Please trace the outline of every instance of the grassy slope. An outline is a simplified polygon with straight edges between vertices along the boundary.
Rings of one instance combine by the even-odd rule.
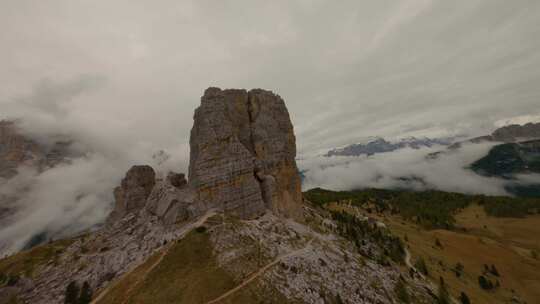
[[[531,250],[538,248],[540,240],[540,216],[536,215],[525,218],[497,218],[486,215],[482,207],[474,205],[457,214],[457,229],[453,231],[440,229],[429,230],[403,219],[397,215],[370,215],[384,221],[393,233],[409,241],[405,242],[413,257],[413,261],[420,256],[426,260],[431,278],[436,283],[441,275],[450,288],[451,293],[457,298],[463,290],[469,296],[473,303],[506,303],[513,295],[512,290],[529,303],[540,303],[540,261],[531,257]],[[499,279],[502,287],[494,291],[485,291],[479,288],[478,277],[482,273],[484,264],[495,265],[500,273],[500,279],[490,275],[491,280]],[[452,269],[459,262],[465,266],[464,275],[458,279]],[[340,207],[336,204],[329,204],[328,208],[345,211],[349,208]],[[435,244],[436,238],[441,241],[443,248],[439,248]],[[466,232],[458,228],[467,228]],[[489,229],[482,228],[485,224]]]
[[[540,299],[538,291],[540,284],[540,262],[529,257],[524,256],[510,247],[489,238],[477,236],[473,233],[462,233],[445,230],[428,230],[420,229],[415,225],[404,223],[396,219],[387,220],[392,231],[403,237],[407,235],[408,241],[406,243],[414,258],[421,256],[426,260],[432,278],[436,282],[441,275],[450,287],[452,294],[457,297],[461,291],[465,291],[474,303],[506,303],[512,295],[512,288],[529,303],[538,303]],[[478,276],[482,273],[484,264],[495,265],[501,275],[499,279],[502,287],[493,292],[480,289],[478,283]],[[458,262],[464,265],[464,275],[458,279],[452,269]],[[439,239],[442,244],[442,248],[435,246],[435,239]],[[491,276],[490,279],[494,281],[496,277]]]
[[[69,246],[74,240],[72,239],[67,239],[53,242],[49,244],[42,245],[26,251],[24,251],[0,260],[0,273],[7,275],[22,275],[32,277],[35,273],[36,268],[49,262],[53,262],[65,248]]]
[[[174,245],[160,263],[144,277],[145,271],[158,259],[156,255],[118,282],[98,304],[130,303],[204,303],[218,297],[222,294],[235,287],[238,283],[233,280],[231,276],[218,266],[212,251],[212,247],[207,233],[192,232],[183,239]],[[263,300],[264,296],[254,281],[244,289],[228,298],[222,303],[286,303],[281,295],[274,292],[269,295],[269,291],[265,291],[267,298]],[[138,287],[132,287],[137,282]]]
[[[469,295],[473,303],[506,303],[516,294],[529,303],[540,303],[540,260],[532,258],[532,251],[540,252],[540,214],[527,215],[527,211],[536,206],[539,201],[496,197],[480,197],[452,194],[446,194],[436,191],[422,193],[373,190],[337,193],[320,189],[315,189],[308,193],[308,198],[313,198],[319,206],[334,210],[352,211],[350,204],[364,210],[363,213],[379,219],[386,223],[393,233],[405,240],[414,260],[421,256],[426,260],[432,280],[437,283],[441,275],[449,286],[452,294],[457,298],[462,291]],[[501,275],[499,278],[489,275],[491,281],[499,280],[502,286],[494,291],[486,291],[479,288],[478,276],[483,274],[484,264],[495,265]],[[452,270],[458,262],[465,266],[464,275],[458,278]],[[436,225],[442,220],[451,219],[452,225],[445,229],[443,225]],[[423,217],[428,221],[419,222],[414,218]],[[436,246],[436,238],[442,243],[442,248]],[[335,199],[344,203],[327,203]],[[398,206],[399,212],[387,207]],[[410,212],[417,213],[418,217],[411,217]],[[436,218],[429,215],[436,211]],[[479,206],[476,202],[484,204]]]

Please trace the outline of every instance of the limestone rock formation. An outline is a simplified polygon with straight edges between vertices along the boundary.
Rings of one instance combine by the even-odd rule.
[[[191,132],[190,145],[191,151],[189,173],[189,182],[196,191],[197,197],[203,204],[245,218],[256,217],[269,208],[280,214],[297,218],[301,218],[301,183],[295,160],[296,152],[294,130],[285,103],[280,97],[271,92],[258,89],[249,91],[236,89],[222,90],[218,88],[208,88],[201,99],[201,106],[195,111],[194,124]]]
[[[125,216],[126,214],[138,211],[145,207],[147,199],[151,193],[156,183],[156,175],[152,167],[148,166],[133,166],[127,173],[124,179],[122,180],[121,185],[114,190],[115,204],[114,209],[109,218],[111,220],[119,219]]]
[[[195,191],[188,186],[184,175],[170,172],[165,181],[158,181],[154,187],[146,203],[146,210],[150,213],[157,216],[164,225],[171,225],[176,223],[185,221],[201,214],[204,210],[203,206],[197,203],[196,198]]]

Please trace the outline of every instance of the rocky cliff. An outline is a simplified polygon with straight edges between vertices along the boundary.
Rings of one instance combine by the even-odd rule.
[[[2,186],[19,173],[23,168],[27,169],[34,174],[40,174],[49,169],[54,167],[59,164],[69,162],[69,158],[78,156],[70,150],[70,141],[58,141],[51,144],[43,144],[33,140],[24,135],[19,128],[16,122],[12,121],[0,121],[0,186]],[[19,210],[20,204],[19,200],[29,189],[27,186],[20,190],[13,187],[8,187],[10,191],[1,191],[0,196],[0,229],[12,223],[14,214]],[[6,244],[0,239],[0,253]]]
[[[212,209],[245,219],[257,217],[270,210],[276,214],[297,219],[302,219],[302,204],[301,183],[295,160],[296,150],[294,131],[285,103],[281,98],[271,92],[258,89],[249,91],[243,90],[223,90],[216,88],[208,88],[201,100],[201,105],[195,112],[190,141],[191,150],[188,182],[183,174],[170,173],[165,180],[157,180],[154,170],[148,166],[135,166],[128,171],[120,186],[115,189],[115,207],[108,221],[113,222],[131,213],[136,213],[143,209],[161,218],[163,223],[170,224],[189,219],[205,210]]]
[[[156,176],[153,168],[149,166],[133,166],[126,174],[120,185],[114,189],[115,205],[110,217],[111,220],[119,219],[125,216],[126,214],[138,211],[146,205],[146,201],[153,189],[156,183]]]
[[[17,174],[19,167],[24,166],[31,167],[37,171],[41,172],[49,168],[53,167],[62,162],[68,161],[68,158],[78,156],[73,154],[69,150],[71,143],[70,141],[57,141],[50,145],[41,144],[23,135],[18,128],[16,123],[12,121],[0,121],[0,177],[6,178],[10,178]]]
[[[245,218],[252,218],[262,214],[266,208],[280,214],[297,218],[301,217],[301,182],[295,161],[296,151],[294,131],[285,103],[281,98],[271,92],[258,89],[249,91],[243,90],[222,90],[218,88],[208,88],[201,99],[201,106],[195,111],[193,128],[191,132],[190,145],[191,151],[189,173],[189,183],[196,189],[197,197],[204,205]]]

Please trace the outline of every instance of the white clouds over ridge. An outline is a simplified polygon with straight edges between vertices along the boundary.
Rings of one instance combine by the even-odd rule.
[[[441,151],[446,147],[436,146],[431,148],[413,149],[409,148],[370,156],[350,157],[319,157],[302,160],[299,164],[301,170],[305,170],[304,190],[318,187],[337,190],[347,190],[365,188],[402,188],[418,190],[435,189],[445,191],[475,194],[509,195],[504,189],[505,181],[501,179],[484,177],[477,175],[467,167],[475,161],[484,156],[494,144],[468,144],[459,149],[432,159],[426,158],[429,153]]]

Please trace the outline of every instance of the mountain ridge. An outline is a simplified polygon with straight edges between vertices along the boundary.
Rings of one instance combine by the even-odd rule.
[[[150,166],[133,166],[115,190],[115,208],[102,228],[62,243],[56,242],[19,253],[0,261],[0,272],[7,276],[9,284],[0,282],[0,293],[27,303],[62,303],[70,286],[84,286],[98,296],[94,302],[102,304],[123,302],[138,303],[153,302],[156,296],[163,302],[204,303],[217,299],[247,297],[251,303],[266,299],[282,299],[280,303],[346,301],[358,303],[395,303],[394,287],[404,278],[400,269],[405,253],[401,241],[384,228],[355,219],[362,228],[356,232],[366,237],[362,241],[343,234],[342,220],[315,208],[303,198],[299,186],[300,178],[295,161],[296,149],[294,131],[283,99],[271,92],[258,89],[249,91],[209,88],[201,99],[201,105],[196,111],[190,142],[192,149],[188,181],[183,174],[171,172],[163,179]],[[430,288],[423,278],[414,276],[407,279],[408,292],[420,303],[429,303]],[[247,295],[241,288],[248,284],[255,284],[260,291]],[[201,286],[196,280],[184,281],[182,273],[189,277],[209,280]],[[212,276],[222,277],[227,286],[220,286]],[[250,273],[264,273],[251,282]],[[153,280],[136,279],[142,273]],[[191,260],[199,261],[195,265],[182,263]],[[204,252],[193,253],[191,248],[198,248]],[[202,293],[191,293],[201,288],[206,290]],[[376,285],[368,283],[375,280],[380,283]],[[209,275],[200,271],[211,271]]]
[[[417,149],[425,147],[432,147],[438,145],[447,146],[453,143],[455,139],[451,137],[447,138],[434,138],[434,139],[426,137],[419,138],[415,137],[407,137],[392,141],[387,140],[381,137],[370,137],[366,142],[351,144],[344,147],[330,150],[324,156],[328,157],[337,156],[349,156],[372,155],[380,153],[392,152],[397,150],[406,148]]]

